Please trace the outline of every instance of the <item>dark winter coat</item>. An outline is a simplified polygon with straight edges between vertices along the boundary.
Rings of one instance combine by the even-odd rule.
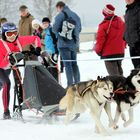
[[[123,41],[123,36],[125,27],[124,23],[120,17],[116,16],[115,16],[113,20],[111,21],[112,17],[106,17],[100,25],[99,23],[98,33],[97,31],[96,45],[95,50],[97,54],[101,56],[101,58],[111,58],[122,57],[124,56],[125,44],[124,39]],[[111,23],[111,26],[109,26],[110,24]]]
[[[75,50],[77,46],[78,43],[79,45],[79,35],[81,31],[81,22],[79,16],[68,8],[66,5],[63,10],[66,14],[67,12],[68,17],[72,17],[73,21],[74,19],[76,23],[76,26],[74,30],[74,38],[71,40],[65,41],[59,34],[60,33],[62,29],[62,25],[65,18],[65,16],[63,12],[61,12],[57,15],[55,19],[55,23],[53,24],[52,31],[57,35],[58,35],[58,48],[69,48],[71,50]]]
[[[129,46],[132,46],[133,47],[135,43],[140,42],[140,2],[138,1],[130,5],[127,5],[127,11],[126,9],[125,19],[126,27],[124,37]]]

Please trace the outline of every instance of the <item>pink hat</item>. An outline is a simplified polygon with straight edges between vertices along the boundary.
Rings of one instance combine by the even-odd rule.
[[[115,7],[110,4],[107,4],[103,10],[104,11],[102,11],[104,16],[110,16],[114,15]]]

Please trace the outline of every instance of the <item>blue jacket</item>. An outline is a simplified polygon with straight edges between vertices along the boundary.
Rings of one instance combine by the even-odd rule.
[[[67,13],[68,17],[72,17],[73,21],[74,19],[76,23],[76,26],[74,30],[74,38],[76,38],[71,40],[65,41],[64,40],[59,34],[60,33],[62,29],[62,25],[65,18],[65,16],[63,12],[61,12],[55,17],[55,21],[53,25],[52,30],[57,36],[58,34],[58,43],[57,45],[59,49],[64,48],[69,48],[70,50],[74,50],[78,47],[79,43],[79,35],[81,31],[81,21],[78,15],[69,9],[68,6],[65,6],[63,10],[63,11]]]
[[[44,30],[45,34],[44,45],[45,43],[45,49],[48,53],[49,54],[54,54],[55,52],[55,48],[52,37],[50,31],[51,26],[48,27],[48,28]]]

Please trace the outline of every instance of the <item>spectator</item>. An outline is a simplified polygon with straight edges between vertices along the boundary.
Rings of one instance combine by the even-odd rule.
[[[57,40],[56,36],[52,31],[52,26],[50,24],[51,21],[50,20],[48,17],[44,17],[42,20],[43,28],[44,28],[45,40],[44,38],[45,50],[46,50],[48,54],[53,55],[54,54],[58,54],[57,44]]]
[[[98,32],[97,31],[96,45],[95,50],[98,55],[101,56],[102,59],[111,58],[120,58],[124,57],[125,45],[125,43],[123,39],[123,35],[125,27],[125,25],[121,18],[114,14],[115,9],[112,5],[108,4],[109,5],[106,5],[102,12],[105,18],[104,19],[99,25]],[[105,65],[110,76],[111,75],[123,75],[123,71],[121,66],[122,60],[114,60],[112,61],[105,61]]]
[[[0,22],[1,26],[8,21],[7,20],[7,19],[3,17],[3,18],[0,19]]]
[[[77,63],[77,47],[79,43],[79,35],[81,31],[81,22],[79,16],[75,13],[69,9],[69,7],[63,2],[61,1],[56,4],[57,11],[60,13],[55,17],[55,21],[52,29],[54,33],[58,36],[58,47],[60,51],[60,54],[64,63],[65,71],[66,69],[67,85],[69,86],[80,81],[80,74],[79,69]],[[66,60],[75,60],[73,61],[64,61]]]
[[[43,58],[48,58],[44,60],[44,63],[47,68],[49,71],[57,81],[59,81],[58,74],[57,64],[58,62],[58,55],[57,40],[56,36],[52,31],[52,26],[50,24],[51,21],[50,20],[48,17],[44,17],[42,20],[42,22],[44,31],[43,35],[44,33],[44,40],[45,48],[45,52],[43,54],[46,56]]]
[[[0,49],[1,47],[0,56],[0,83],[2,83],[3,91],[3,101],[4,111],[3,118],[5,119],[9,119],[11,118],[9,109],[10,91],[10,87],[11,83],[10,81],[8,72],[10,72],[10,66],[15,65],[18,60],[17,59],[15,53],[21,52],[24,46],[28,45],[33,43],[36,44],[36,50],[35,47],[33,52],[37,55],[40,55],[41,49],[41,43],[39,37],[35,36],[18,36],[18,32],[15,24],[11,23],[4,23],[2,27],[2,40],[0,40]]]
[[[22,6],[21,5],[19,9],[21,17],[21,18],[19,22],[19,35],[22,36],[32,35],[33,34],[32,23],[33,18],[34,19],[32,15],[29,13],[28,8],[27,6],[23,5]],[[24,49],[24,51],[30,50],[30,46],[26,46]]]
[[[43,27],[42,24],[39,20],[35,19],[32,21],[32,27],[34,30],[33,35],[38,36],[41,40],[42,38]]]
[[[140,56],[140,1],[138,0],[125,0],[127,5],[126,7],[127,7],[126,13],[125,15],[125,19],[126,27],[124,37],[126,42],[128,43],[130,52],[130,56],[133,57]],[[140,68],[140,59],[132,59],[132,62],[134,66],[134,68]]]
[[[1,18],[0,21],[0,40],[1,38],[1,27],[6,21],[7,23],[7,19],[5,18]]]

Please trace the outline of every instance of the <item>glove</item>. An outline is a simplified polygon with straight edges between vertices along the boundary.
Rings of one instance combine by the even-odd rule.
[[[34,50],[36,51],[36,55],[39,56],[41,55],[41,49],[42,48],[38,47]]]
[[[40,56],[41,54],[41,48],[39,47],[35,48],[32,46],[30,46],[30,49],[31,53],[37,56]]]
[[[11,65],[15,65],[24,58],[24,56],[21,52],[19,53],[11,53],[9,56],[9,60]]]

